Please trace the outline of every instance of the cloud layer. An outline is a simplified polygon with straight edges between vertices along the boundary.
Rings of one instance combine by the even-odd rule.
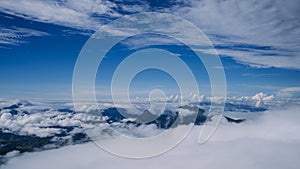
[[[34,0],[30,1],[22,0],[17,3],[6,0],[0,1],[0,11],[12,15],[35,21],[54,24],[74,28],[83,31],[96,31],[102,25],[125,14],[152,11],[165,12],[181,16],[189,20],[203,31],[211,40],[220,55],[231,57],[241,63],[256,67],[274,67],[294,69],[300,69],[300,60],[298,55],[300,51],[299,46],[300,30],[299,32],[300,20],[299,14],[300,4],[297,0],[282,1],[278,0],[274,1],[270,0],[262,1],[251,0],[245,1],[227,0],[229,1],[210,0],[194,1],[180,0],[173,3],[168,3],[156,4],[151,1],[145,1],[137,3],[130,3],[126,1],[104,1],[86,0],[78,2],[73,0],[61,1],[46,1]],[[180,24],[174,24],[169,28],[180,26]],[[189,37],[189,32],[185,31],[187,37]]]
[[[299,32],[300,20],[299,13],[300,5],[299,1],[295,0],[283,1],[273,1],[269,0],[265,1],[257,1],[253,0],[247,1],[240,1],[230,0],[226,1],[210,0],[205,0],[203,1],[193,1],[191,7],[182,10],[181,14],[190,20],[207,34],[214,44],[219,54],[229,56],[240,62],[257,67],[275,67],[299,69],[300,62],[299,55],[299,45],[300,30]]]
[[[11,160],[2,168],[9,169],[13,168],[16,169],[20,168],[25,169],[46,168],[71,169],[88,168],[95,169],[100,167],[103,168],[161,168],[168,169],[191,168],[208,168],[212,169],[217,168],[243,168],[248,169],[257,168],[261,169],[266,168],[288,168],[295,169],[299,167],[298,157],[300,153],[299,144],[300,146],[300,138],[298,133],[300,126],[297,120],[299,117],[299,107],[291,107],[284,110],[282,109],[269,111],[259,118],[241,124],[223,123],[219,126],[218,130],[208,142],[202,145],[197,144],[198,135],[201,128],[200,126],[193,129],[192,133],[178,146],[165,154],[153,158],[138,160],[129,159],[117,157],[102,150],[92,143],[65,147],[60,149],[34,153],[29,153]]]

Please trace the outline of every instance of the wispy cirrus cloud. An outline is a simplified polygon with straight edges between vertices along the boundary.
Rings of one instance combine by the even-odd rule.
[[[282,1],[273,1],[269,0],[265,1],[257,1],[253,0],[245,1],[227,0],[229,1],[207,0],[200,1],[192,1],[191,6],[180,9],[175,12],[191,21],[206,33],[213,43],[219,54],[232,57],[239,62],[256,67],[274,67],[300,69],[300,60],[299,56],[300,48],[300,39],[300,19],[299,15],[300,7],[300,2],[296,0]]]
[[[0,2],[0,10],[5,13],[23,18],[40,22],[49,23],[80,29],[89,30],[93,30],[97,29],[100,25],[101,21],[96,15],[119,16],[116,12],[110,9],[115,6],[114,3],[107,1],[98,1],[94,0],[74,1],[75,0],[67,1],[49,1],[33,0],[29,1],[23,0],[17,2],[4,0]]]
[[[48,33],[41,31],[25,28],[14,27],[10,28],[5,28],[1,27],[0,30],[0,46],[3,45],[19,45],[27,42],[27,41],[23,39],[27,37],[38,36],[45,36],[49,35]]]
[[[151,1],[133,2],[123,0],[119,1],[91,0],[78,1],[72,0],[61,1],[21,0],[17,2],[15,1],[2,0],[0,3],[0,11],[12,15],[35,21],[54,24],[74,28],[83,31],[96,31],[101,26],[111,20],[127,14],[139,12],[155,11],[164,12],[181,16],[189,20],[198,27],[208,36],[215,46],[219,54],[226,57],[231,57],[238,62],[254,67],[263,68],[274,67],[292,69],[300,69],[300,59],[299,55],[300,51],[300,28],[300,19],[299,15],[300,7],[300,2],[296,0],[282,1],[278,0],[254,1],[256,0],[243,1],[229,0],[225,1],[213,0],[203,0],[199,1],[179,0],[172,2],[165,2],[155,3]],[[167,29],[172,31],[172,27],[181,26],[180,24],[173,24]],[[185,31],[186,37],[193,37],[189,31]]]
[[[296,98],[300,96],[300,87],[287,87],[289,88],[285,88],[278,91],[277,94],[279,97],[292,97]]]
[[[20,17],[26,19],[30,21],[34,21],[53,24],[77,29],[78,30],[77,34],[81,34],[90,35],[85,32],[97,30],[101,25],[102,19],[96,16],[102,15],[105,18],[104,16],[114,17],[115,16],[120,16],[110,8],[115,7],[114,3],[107,1],[97,1],[93,0],[75,1],[48,1],[34,0],[28,1],[24,0],[18,1],[0,1],[0,11],[4,13],[9,14],[8,17],[11,18],[9,15]],[[1,25],[0,36],[0,44],[7,46],[8,45],[18,45],[26,42],[28,37],[37,36],[42,36],[49,35],[48,33],[33,29],[13,27]]]

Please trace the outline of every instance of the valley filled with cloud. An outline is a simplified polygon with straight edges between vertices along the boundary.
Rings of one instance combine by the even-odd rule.
[[[113,134],[109,125],[115,130],[131,137],[144,138],[155,136],[167,130],[177,130],[183,124],[173,127],[162,125],[169,122],[164,120],[171,119],[180,108],[175,101],[170,101],[167,107],[173,113],[165,114],[167,118],[163,118],[163,113],[155,122],[137,125],[134,118],[129,119],[121,118],[110,102],[99,103],[99,108],[90,108],[87,103],[82,103],[82,112],[75,112],[72,108],[72,103],[66,102],[44,102],[1,99],[1,106],[1,150],[2,168],[62,168],[117,168],[126,166],[125,168],[139,167],[148,168],[218,168],[225,166],[232,168],[284,168],[298,168],[299,164],[297,160],[299,153],[300,138],[298,133],[300,126],[298,122],[299,116],[299,100],[292,101],[281,98],[274,98],[263,93],[259,93],[252,97],[228,98],[223,116],[217,130],[207,142],[200,144],[198,141],[204,122],[209,119],[206,112],[210,106],[210,102],[206,100],[191,102],[181,109],[190,108],[183,112],[183,117],[191,114],[194,106],[200,108],[198,114],[195,125],[189,135],[178,145],[171,150],[159,156],[146,159],[136,160],[116,156],[105,151],[99,147],[86,135],[83,125],[102,126],[101,139],[113,139],[105,136]],[[22,137],[27,137],[31,142],[27,143],[27,148],[20,148]],[[145,108],[147,104],[139,101],[140,108]],[[119,105],[119,109],[126,110],[125,106]],[[11,135],[5,138],[5,133]],[[120,149],[125,145],[120,144]],[[148,151],[146,146],[143,151]],[[4,140],[10,138],[9,142]],[[174,118],[181,118],[179,115]]]

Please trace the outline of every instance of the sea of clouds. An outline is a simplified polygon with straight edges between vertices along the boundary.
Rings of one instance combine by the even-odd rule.
[[[197,142],[198,135],[201,127],[195,127],[186,140],[171,151],[163,155],[152,158],[140,160],[136,160],[121,158],[110,154],[102,150],[92,143],[65,147],[61,149],[47,151],[36,153],[30,153],[11,160],[3,168],[73,168],[145,168],[181,168],[185,167],[190,168],[261,168],[298,168],[300,165],[297,158],[300,153],[300,137],[298,133],[300,126],[297,122],[299,118],[299,108],[292,108],[288,110],[271,111],[257,120],[242,124],[224,124],[220,125],[216,133],[207,143],[200,145]]]
[[[248,169],[259,168],[263,169],[268,168],[300,168],[300,163],[298,159],[300,152],[300,122],[300,109],[299,104],[292,104],[285,106],[276,106],[262,113],[251,112],[255,117],[238,124],[234,123],[229,123],[223,118],[218,128],[212,137],[205,144],[199,144],[198,139],[202,126],[195,126],[184,141],[167,153],[152,158],[142,159],[131,159],[119,157],[111,154],[103,150],[95,144],[91,142],[75,145],[66,146],[59,149],[49,150],[38,152],[26,153],[22,155],[14,157],[18,152],[12,152],[6,155],[13,157],[5,164],[0,167],[4,169],[35,169],[39,168],[74,169],[89,168],[93,169],[104,168],[150,168],[176,169],[187,168],[218,168],[243,168]],[[146,128],[147,133],[156,132],[156,128],[150,126]],[[62,125],[68,122],[58,122]],[[136,128],[133,132],[139,132]],[[146,146],[144,151],[148,151]],[[6,118],[7,121],[12,118]],[[123,145],[119,145],[121,149]]]
[[[75,113],[72,102],[64,101],[57,102],[51,101],[32,101],[0,99],[0,129],[5,132],[11,132],[20,135],[32,135],[40,137],[45,137],[54,136],[63,132],[65,129],[59,127],[67,127],[71,126],[75,128],[71,134],[82,133],[81,125],[89,125],[99,123],[105,119],[99,117],[100,112],[105,109],[112,107],[116,107],[126,109],[129,113],[138,114],[138,109],[142,112],[150,107],[146,100],[141,98],[134,103],[134,109],[127,104],[120,104],[116,105],[111,102],[102,102],[97,105],[90,105],[89,102],[82,102],[77,108]],[[228,98],[227,99],[229,103],[242,104],[247,104],[260,107],[260,106],[267,107],[276,107],[287,104],[291,100],[275,100],[273,95],[269,96],[263,93],[259,93],[252,97]],[[257,114],[240,113],[241,109],[238,107],[230,107],[230,111],[225,111],[225,114],[232,117],[245,118],[251,118]],[[178,106],[181,101],[179,95],[172,95],[168,97],[168,103],[165,108],[172,111],[179,111]],[[193,96],[191,100],[182,100],[183,104],[213,101],[211,102],[218,102],[218,98],[213,98],[202,96]],[[187,110],[182,110],[184,116],[194,113]],[[210,109],[208,105],[199,106],[206,110]]]

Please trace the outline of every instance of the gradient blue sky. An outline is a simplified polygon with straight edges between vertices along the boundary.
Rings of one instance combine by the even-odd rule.
[[[219,53],[226,75],[228,92],[229,96],[253,95],[261,91],[271,94],[277,94],[282,91],[291,89],[291,92],[300,92],[300,60],[299,56],[300,36],[299,1],[288,1],[284,3],[277,1],[268,1],[260,2],[254,1],[240,2],[231,0],[227,1],[174,1],[162,1],[152,0],[135,2],[125,0],[99,1],[87,0],[83,3],[72,1],[52,1],[47,2],[34,0],[30,1],[10,1],[2,0],[0,4],[0,93],[0,97],[17,98],[71,98],[72,76],[75,63],[81,49],[91,34],[95,32],[100,26],[126,14],[150,11],[166,12],[184,17],[200,28],[210,39]],[[153,71],[137,77],[133,87],[139,88],[139,86],[148,87],[155,84],[160,85],[156,82],[163,77],[169,77],[157,72]],[[165,47],[175,53],[182,53],[183,49],[172,46]],[[160,83],[169,86],[173,82],[171,78]],[[119,53],[115,52],[109,58],[112,63]],[[193,65],[193,60],[186,60]]]

